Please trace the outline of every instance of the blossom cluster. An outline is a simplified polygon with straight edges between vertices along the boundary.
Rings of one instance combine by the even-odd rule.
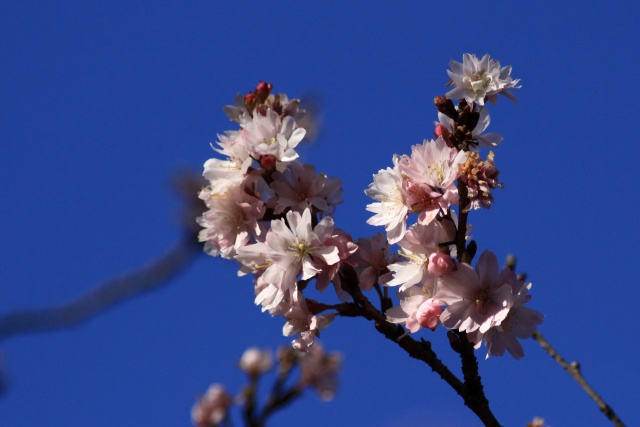
[[[215,151],[225,156],[225,159],[212,158],[204,164],[204,176],[210,184],[198,194],[209,209],[197,220],[202,227],[199,237],[205,244],[205,251],[211,255],[236,260],[239,264],[239,275],[254,274],[255,302],[271,314],[283,316],[286,320],[283,333],[288,336],[299,334],[292,344],[303,352],[310,348],[319,330],[328,327],[335,314],[316,315],[310,310],[301,291],[310,279],[317,278],[317,289],[324,290],[333,282],[337,292],[341,293],[338,269],[358,247],[347,233],[334,227],[332,215],[341,200],[342,184],[340,180],[317,172],[313,165],[299,162],[296,147],[305,138],[306,130],[298,124],[305,113],[299,106],[299,100],[289,100],[285,94],[272,94],[272,84],[261,82],[251,93],[236,98],[236,105],[225,107],[225,113],[241,128],[220,134]]]
[[[510,67],[500,68],[499,63],[486,55],[479,61],[475,55],[464,54],[463,64],[451,60],[449,75],[456,87],[444,97],[436,97],[435,103],[439,113],[434,132],[436,138],[412,147],[411,155],[393,155],[393,168],[380,170],[365,193],[376,201],[366,207],[375,214],[367,223],[386,227],[388,242],[400,245],[399,255],[405,260],[388,265],[394,277],[384,283],[388,286],[398,286],[400,304],[385,311],[388,321],[404,324],[412,334],[422,328],[434,329],[439,325],[465,333],[478,349],[483,340],[488,349],[487,355],[503,355],[506,349],[516,359],[525,354],[517,339],[529,338],[543,318],[542,314],[523,305],[530,300],[531,283],[524,283],[511,268],[499,269],[497,258],[491,251],[483,251],[474,269],[470,264],[476,242],[467,246],[469,228],[466,224],[466,216],[471,209],[490,208],[494,200],[492,190],[501,187],[492,150],[483,161],[479,153],[480,147],[495,148],[502,142],[502,137],[494,133],[483,133],[491,121],[484,100],[494,103],[499,93],[514,99],[507,89],[517,89],[518,80],[510,79]],[[465,215],[465,229],[459,226],[458,215]],[[406,226],[411,214],[417,215],[414,225]],[[456,97],[461,97],[456,106],[453,101]],[[457,252],[464,249],[466,258]]]
[[[317,343],[308,353],[302,353],[294,350],[290,347],[280,347],[275,354],[277,387],[273,388],[262,411],[256,411],[257,385],[260,377],[274,370],[274,355],[269,350],[252,347],[245,350],[238,363],[238,367],[247,375],[249,383],[236,397],[230,394],[224,385],[217,383],[211,384],[205,394],[198,397],[191,411],[192,423],[197,427],[212,427],[226,425],[232,425],[230,411],[233,406],[245,405],[244,410],[262,420],[281,405],[287,404],[306,389],[313,389],[323,401],[333,400],[338,386],[338,373],[341,369],[342,359],[341,354],[325,352],[323,346]],[[297,371],[297,379],[290,378]],[[289,391],[282,388],[286,386],[290,387]]]
[[[366,223],[384,227],[386,233],[354,241],[348,233],[335,225],[333,216],[342,194],[342,181],[316,172],[314,165],[301,163],[296,149],[306,136],[300,100],[290,99],[284,94],[274,94],[270,83],[261,82],[251,93],[237,96],[235,105],[226,107],[225,112],[240,128],[220,134],[214,150],[225,157],[206,161],[203,174],[210,184],[199,195],[209,209],[199,218],[201,240],[209,254],[237,261],[240,275],[253,274],[255,301],[265,311],[285,318],[283,333],[287,336],[298,335],[291,344],[298,350],[309,351],[320,330],[326,328],[340,312],[340,308],[308,299],[302,294],[313,278],[317,289],[324,292],[331,284],[342,302],[352,301],[353,285],[365,292],[375,288],[382,297],[381,286],[398,287],[399,304],[386,310],[387,321],[404,324],[411,334],[423,328],[436,329],[439,325],[465,334],[477,348],[484,342],[490,355],[503,355],[505,350],[518,359],[525,353],[517,339],[529,338],[544,315],[527,307],[531,285],[519,279],[511,267],[500,270],[495,254],[485,250],[472,268],[477,245],[468,236],[467,215],[473,210],[491,207],[494,202],[493,191],[502,187],[493,150],[483,155],[481,149],[496,149],[504,139],[496,133],[485,132],[491,122],[486,102],[495,103],[500,93],[515,101],[511,90],[519,89],[519,80],[510,78],[511,67],[503,67],[494,59],[465,54],[462,63],[451,61],[449,75],[453,89],[434,100],[438,114],[433,137],[411,147],[411,154],[393,155],[391,166],[376,173],[365,194],[374,200],[365,208],[374,214]]]

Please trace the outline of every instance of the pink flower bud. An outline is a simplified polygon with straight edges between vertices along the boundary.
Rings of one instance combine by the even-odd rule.
[[[427,269],[430,274],[437,277],[441,277],[447,273],[452,271],[455,264],[453,259],[448,255],[444,253],[440,252],[433,252],[429,257],[429,261]]]
[[[267,83],[263,81],[261,81],[257,86],[255,90],[255,93],[259,96],[266,98],[270,93],[273,87],[271,83]]]
[[[261,168],[267,171],[270,171],[274,169],[276,162],[276,158],[272,155],[264,155],[266,156],[262,156],[260,160],[260,164]]]
[[[428,300],[421,304],[416,313],[417,320],[421,327],[428,328],[434,330],[440,323],[439,315],[443,312],[442,307],[432,302],[432,300]]]
[[[437,124],[435,127],[434,133],[436,137],[439,137],[443,135],[445,130],[445,127],[441,124]]]

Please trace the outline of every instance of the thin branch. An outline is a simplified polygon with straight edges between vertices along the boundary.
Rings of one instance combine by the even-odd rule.
[[[540,333],[537,329],[532,336],[545,351],[572,376],[580,385],[591,398],[595,401],[599,408],[610,421],[617,427],[624,427],[625,425],[619,418],[612,409],[593,389],[585,380],[580,371],[579,364],[576,362],[568,363],[549,343]]]
[[[38,309],[16,311],[0,317],[0,341],[16,335],[67,328],[80,324],[101,313],[117,304],[144,293],[154,290],[167,283],[188,266],[201,251],[201,247],[192,233],[185,233],[184,239],[164,255],[137,271],[130,273],[118,278],[109,280],[86,293],[67,303],[57,306]]]
[[[377,310],[359,288],[356,273],[350,268],[344,268],[343,272],[345,276],[342,283],[346,291],[352,295],[355,303],[346,303],[336,306],[340,315],[351,317],[362,317],[375,322],[375,328],[388,339],[394,342],[408,353],[410,357],[423,361],[455,390],[457,394],[461,396],[466,406],[473,411],[486,426],[499,427],[499,423],[489,408],[489,403],[484,393],[477,370],[477,363],[474,356],[472,360],[476,363],[474,379],[463,382],[455,375],[438,358],[436,354],[431,348],[431,343],[425,340],[417,341],[406,334],[401,326],[389,322],[383,313]],[[463,363],[471,363],[466,354],[463,359]]]

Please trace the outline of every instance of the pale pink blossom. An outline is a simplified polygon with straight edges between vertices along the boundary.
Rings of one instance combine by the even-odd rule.
[[[488,348],[487,357],[492,356],[503,356],[505,349],[515,358],[519,359],[524,356],[524,351],[518,339],[527,339],[531,337],[537,326],[543,322],[544,314],[522,305],[531,298],[527,294],[531,287],[531,282],[521,286],[514,298],[513,304],[507,316],[500,324],[489,329],[484,335],[484,341]]]
[[[205,251],[213,256],[220,255],[224,258],[233,258],[237,250],[249,243],[251,238],[260,235],[262,231],[258,221],[263,217],[265,207],[262,201],[246,193],[240,185],[227,188],[225,193],[221,194],[212,193],[206,189],[200,192],[199,197],[204,200],[209,209],[198,219],[198,223],[203,227],[199,234],[199,240],[205,243]]]
[[[273,365],[271,352],[268,350],[264,350],[254,347],[249,347],[243,354],[239,362],[239,367],[242,371],[251,376],[258,376],[271,370]]]
[[[455,262],[451,256],[445,253],[441,252],[435,252],[429,255],[429,260],[427,270],[431,275],[437,277],[441,277],[446,274],[452,271],[455,266]]]
[[[356,271],[358,275],[359,283],[360,287],[364,290],[369,290],[377,283],[384,284],[392,279],[392,274],[388,268],[390,262],[389,255],[389,244],[385,236],[380,233],[371,237],[357,239],[358,249],[351,258],[356,264]]]
[[[403,178],[398,168],[399,157],[393,156],[394,168],[388,168],[385,170],[381,170],[373,176],[374,182],[365,190],[365,194],[378,202],[366,206],[367,210],[376,214],[367,220],[368,224],[376,226],[384,226],[387,233],[387,237],[390,244],[398,242],[403,236],[406,231],[406,219],[410,209],[405,201],[405,194],[403,182]]]
[[[205,162],[203,175],[209,182],[210,193],[217,194],[226,192],[228,187],[240,186],[253,162],[248,151],[243,147],[245,146],[236,140],[238,132],[230,131],[223,135],[219,135],[219,149],[213,148],[216,151],[228,157],[224,159],[211,158]]]
[[[424,225],[417,223],[411,226],[403,238],[398,244],[402,248],[398,254],[407,260],[394,263],[387,267],[394,273],[394,278],[385,284],[389,286],[399,286],[401,291],[421,282],[434,283],[436,275],[432,275],[428,267],[431,255],[450,246],[442,246],[443,243],[451,242],[455,234],[455,228],[452,222],[445,220],[441,221],[434,221]]]
[[[244,265],[253,265],[258,270],[263,270],[261,277],[268,283],[277,286],[282,292],[293,291],[296,287],[296,281],[299,274],[303,280],[312,278],[324,268],[340,261],[338,250],[335,246],[328,246],[324,243],[332,236],[334,227],[332,218],[326,216],[312,229],[310,209],[306,209],[302,214],[292,211],[287,213],[286,220],[272,220],[271,228],[266,234],[264,243],[245,246],[239,249],[236,259]]]
[[[496,256],[491,251],[485,251],[480,256],[475,270],[468,264],[459,262],[457,270],[440,278],[437,292],[434,298],[449,305],[440,317],[444,327],[451,329],[458,329],[463,332],[471,333],[477,331],[481,334],[486,333],[491,327],[499,325],[506,318],[512,303],[512,273],[508,268],[500,272]]]
[[[434,140],[425,140],[422,144],[412,146],[411,157],[405,156],[399,161],[399,172],[408,178],[403,187],[407,195],[405,199],[407,205],[411,207],[411,211],[420,213],[418,220],[423,225],[433,221],[439,212],[447,212],[450,205],[457,204],[459,197],[455,181],[459,175],[458,166],[466,160],[466,154],[463,150],[459,152],[454,148],[448,146],[441,136]]]
[[[434,330],[440,323],[440,316],[443,311],[440,301],[434,300],[428,286],[417,285],[402,291],[398,292],[398,298],[400,302],[400,306],[396,306],[389,309],[385,312],[388,320],[393,323],[404,323],[406,327],[412,334],[423,328],[427,328]]]
[[[339,229],[335,229],[333,234],[323,243],[327,246],[335,246],[338,250],[339,262],[323,267],[316,280],[316,288],[321,292],[326,289],[330,282],[334,283],[336,292],[339,296],[342,295],[342,288],[340,276],[338,272],[343,265],[355,266],[354,262],[350,260],[351,255],[357,251],[358,247],[352,240],[351,236],[343,230]]]
[[[493,104],[497,101],[497,94],[503,94],[513,101],[517,102],[516,97],[507,89],[518,89],[522,86],[516,86],[520,79],[512,79],[510,75],[511,71],[511,66],[501,67],[500,62],[494,59],[490,59],[488,54],[484,55],[480,60],[473,54],[464,53],[462,63],[452,60],[450,62],[450,69],[446,71],[456,87],[446,94],[447,98],[455,100],[464,98],[469,103],[474,102],[483,106],[486,99]]]
[[[342,192],[342,183],[338,178],[328,177],[324,173],[316,174],[314,166],[310,164],[302,164],[293,160],[283,173],[273,173],[273,181],[270,185],[276,195],[269,201],[269,206],[273,208],[276,215],[290,208],[298,212],[302,212],[309,207],[314,213],[318,212],[324,215],[332,214],[338,204],[342,202],[341,196]]]
[[[276,112],[268,108],[264,115],[260,114],[255,114],[249,119],[243,120],[239,137],[244,145],[244,147],[254,159],[259,160],[264,156],[273,156],[277,161],[276,168],[281,171],[285,169],[287,164],[298,158],[295,149],[305,136],[305,129],[298,127],[293,117],[287,116],[283,118]]]
[[[335,319],[335,313],[331,313],[320,315],[315,315],[308,310],[305,299],[299,291],[293,292],[291,301],[283,304],[286,308],[282,314],[287,320],[283,328],[283,336],[290,336],[296,334],[300,334],[300,338],[292,340],[292,347],[299,351],[306,352],[311,348],[314,343],[315,337],[319,334],[319,330],[324,329]]]
[[[193,424],[198,427],[208,427],[217,425],[226,418],[228,409],[233,403],[233,398],[229,395],[221,384],[212,384],[208,389],[205,395],[200,398],[192,408],[191,412],[191,416]]]

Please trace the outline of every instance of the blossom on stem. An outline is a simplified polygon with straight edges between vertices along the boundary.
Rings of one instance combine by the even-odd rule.
[[[395,306],[387,310],[385,314],[390,322],[395,323],[404,323],[406,327],[412,334],[423,328],[427,328],[434,330],[440,323],[440,316],[443,311],[441,302],[433,299],[430,286],[415,285],[403,291],[398,292],[398,298],[400,302],[400,306]]]
[[[425,225],[418,223],[411,226],[403,238],[398,244],[402,248],[398,254],[407,260],[388,265],[389,270],[394,273],[394,278],[385,284],[389,286],[400,286],[400,291],[407,289],[412,286],[423,281],[435,284],[435,278],[439,275],[431,273],[440,272],[440,269],[428,268],[431,256],[441,249],[447,249],[452,245],[440,246],[444,243],[451,242],[455,235],[455,227],[451,221],[445,220],[441,221],[433,221]],[[450,262],[446,260],[438,260],[446,264]],[[447,271],[445,267],[440,276]],[[430,288],[429,293],[434,291]]]
[[[536,326],[542,323],[544,314],[522,305],[531,298],[527,294],[531,287],[531,283],[527,283],[520,287],[519,291],[515,295],[514,300],[507,316],[500,324],[489,329],[484,335],[484,341],[488,349],[487,356],[502,356],[506,349],[515,359],[519,359],[524,356],[524,351],[517,338],[522,339],[526,339],[530,338],[535,330]]]
[[[516,86],[520,79],[512,79],[510,75],[511,71],[511,66],[501,67],[500,62],[494,59],[490,59],[488,54],[484,55],[480,60],[473,54],[464,53],[463,58],[463,63],[452,60],[449,63],[451,70],[447,70],[448,75],[456,87],[447,93],[446,97],[454,100],[463,98],[470,103],[474,102],[480,105],[484,105],[486,99],[494,105],[497,100],[497,95],[501,93],[516,103],[517,101],[516,97],[507,89],[518,89],[522,86]]]
[[[227,417],[227,410],[233,403],[233,398],[229,395],[221,384],[212,384],[208,389],[204,396],[201,397],[192,408],[191,415],[192,421],[196,427],[208,427],[217,425]]]
[[[316,174],[314,166],[310,164],[302,164],[297,161],[292,161],[284,172],[273,174],[273,181],[270,185],[276,197],[271,198],[268,205],[274,209],[274,214],[279,214],[290,208],[298,212],[302,212],[308,208],[323,215],[329,215],[333,213],[337,205],[342,202],[341,196],[342,192],[342,183],[338,178],[328,177],[324,173]]]
[[[443,138],[439,137],[435,140],[425,140],[422,144],[412,146],[411,157],[403,156],[399,163],[399,170],[403,176],[407,177],[404,188],[407,195],[406,200],[407,205],[411,207],[411,211],[419,213],[418,223],[427,224],[434,220],[439,212],[447,212],[450,205],[458,203],[458,192],[455,182],[459,175],[458,165],[466,160],[466,153],[447,146]]]
[[[239,134],[244,147],[250,154],[252,158],[259,160],[264,156],[272,156],[277,161],[276,168],[281,171],[285,169],[287,164],[298,158],[295,148],[302,140],[306,133],[305,129],[298,127],[293,117],[289,116],[282,118],[278,113],[271,109],[267,109],[264,114],[255,114],[249,119],[245,120],[241,123],[242,129]]]
[[[263,270],[261,277],[269,284],[275,285],[283,292],[295,290],[297,277],[301,274],[303,280],[310,279],[320,272],[326,266],[332,265],[340,261],[338,248],[334,246],[328,246],[324,243],[332,236],[334,227],[332,218],[328,217],[324,218],[312,229],[312,217],[309,208],[301,214],[293,211],[287,212],[286,219],[275,220],[271,221],[271,228],[266,234],[264,243],[258,243],[239,248],[236,259],[249,268],[254,268],[254,273],[258,270]]]
[[[357,239],[358,250],[350,257],[356,264],[356,271],[358,275],[359,286],[364,290],[370,290],[377,283],[384,284],[392,279],[392,274],[388,268],[390,262],[389,257],[389,243],[383,234],[378,233],[377,235],[371,237]]]
[[[458,329],[462,332],[472,333],[477,331],[481,334],[486,333],[491,327],[499,325],[506,318],[512,303],[512,287],[517,285],[512,283],[515,279],[507,267],[500,272],[496,255],[489,251],[485,251],[480,255],[475,270],[468,264],[459,262],[457,270],[440,278],[437,292],[433,298],[449,305],[440,317],[444,327],[451,329]],[[482,337],[478,336],[473,342],[477,344]]]
[[[307,307],[306,300],[299,291],[294,291],[292,295],[291,301],[283,303],[284,309],[282,314],[287,320],[283,328],[283,336],[290,336],[296,334],[300,334],[300,338],[293,340],[291,345],[297,350],[303,352],[309,351],[314,343],[315,336],[319,335],[319,330],[324,329],[335,319],[335,313],[331,313],[320,315],[316,315],[310,312]]]
[[[393,162],[395,167],[382,170],[373,176],[374,181],[365,192],[367,196],[377,201],[366,206],[367,210],[376,214],[367,220],[368,224],[376,226],[384,226],[387,233],[387,237],[390,244],[395,243],[401,239],[406,231],[406,219],[409,212],[408,206],[405,200],[406,196],[403,183],[403,178],[399,170],[398,165],[399,158],[394,155]]]
[[[264,214],[264,205],[262,201],[246,193],[241,185],[226,188],[226,193],[220,194],[213,193],[207,189],[200,192],[199,197],[204,200],[209,209],[197,221],[203,228],[199,234],[199,241],[205,242],[205,251],[212,256],[220,255],[224,258],[233,258],[237,250],[247,244],[252,236],[254,237],[260,235],[262,231],[258,221]]]
[[[323,267],[317,277],[316,282],[316,288],[321,292],[326,289],[330,282],[334,283],[335,289],[338,296],[342,296],[342,286],[339,271],[343,264],[355,266],[355,262],[351,261],[350,257],[358,250],[358,246],[353,242],[351,236],[343,230],[339,229],[335,229],[333,234],[324,242],[325,245],[337,247],[338,251],[339,262]]]

